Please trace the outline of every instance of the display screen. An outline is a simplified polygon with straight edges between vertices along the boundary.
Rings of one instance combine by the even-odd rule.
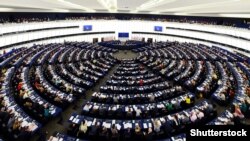
[[[84,25],[83,28],[84,31],[92,31],[92,25]]]
[[[162,29],[162,26],[155,26],[154,29],[154,31],[160,31],[161,33]]]
[[[121,33],[118,33],[118,37],[121,38],[128,38],[129,37],[129,33],[123,33],[125,32]]]

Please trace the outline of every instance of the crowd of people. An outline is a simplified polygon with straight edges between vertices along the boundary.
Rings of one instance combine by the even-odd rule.
[[[104,85],[100,86],[100,91],[93,93],[90,100],[82,104],[82,114],[73,113],[69,120],[68,135],[77,138],[83,139],[124,140],[150,140],[169,137],[181,133],[188,127],[192,125],[216,124],[244,124],[244,120],[250,116],[250,84],[249,82],[250,74],[249,70],[250,66],[246,61],[245,57],[238,54],[233,54],[228,51],[214,47],[210,48],[204,45],[198,45],[189,43],[163,42],[155,43],[155,46],[145,48],[141,51],[136,59],[122,60],[115,59],[112,55],[114,50],[103,47],[96,46],[86,47],[86,43],[67,43],[70,47],[66,48],[58,44],[58,47],[47,46],[34,47],[22,50],[18,52],[13,51],[5,56],[1,56],[4,65],[1,68],[0,84],[1,88],[0,99],[0,128],[17,138],[26,138],[38,129],[40,124],[35,121],[46,124],[46,122],[61,113],[64,108],[73,103],[80,97],[85,96],[85,92],[95,84],[102,78],[107,75],[109,70],[113,67],[115,68],[113,73],[108,79]],[[210,101],[214,102],[226,109],[231,116],[217,115],[216,107]],[[114,67],[117,63],[118,67]],[[38,55],[38,57],[32,57]]]
[[[42,22],[60,20],[116,20],[114,19],[123,20],[142,20],[152,21],[171,22],[175,22],[186,23],[195,24],[216,25],[221,25],[234,27],[238,24],[236,22],[224,21],[223,20],[199,19],[198,18],[194,19],[185,17],[180,18],[180,17],[175,18],[171,17],[162,17],[164,16],[159,17],[147,16],[149,17],[137,16],[115,16],[111,15],[103,16],[87,15],[85,16],[65,16],[64,18],[60,18],[52,17],[54,18],[47,17],[43,17],[39,18],[35,17],[31,17],[13,18],[8,18],[6,17],[0,18],[0,23],[4,24],[11,23],[23,23],[38,22]],[[243,20],[239,23],[242,25],[246,25],[248,24],[246,20]]]

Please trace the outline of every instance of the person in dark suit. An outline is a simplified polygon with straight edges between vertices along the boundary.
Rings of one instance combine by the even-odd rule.
[[[161,127],[164,132],[164,133],[168,138],[171,137],[171,132],[174,130],[171,124],[171,121],[166,121],[164,122],[163,122]]]
[[[67,132],[70,136],[76,136],[77,132],[79,128],[79,126],[73,123],[73,124],[70,125]]]
[[[23,126],[25,127],[21,127],[19,136],[19,140],[23,141],[28,140],[30,133],[28,130],[28,126]]]
[[[136,125],[135,128],[135,140],[142,140],[142,136],[141,127],[138,125]]]
[[[115,124],[113,124],[110,130],[111,132],[111,140],[114,141],[118,141],[119,137],[119,133],[117,128],[116,128]]]
[[[128,128],[124,131],[123,137],[123,141],[131,140],[132,134],[131,130],[132,129]]]
[[[97,140],[98,139],[97,136],[100,129],[100,123],[98,122],[96,122],[93,127],[92,125],[91,128],[89,132],[90,139],[93,140]]]
[[[104,140],[104,141],[108,140],[109,133],[108,132],[107,128],[106,127],[102,127],[100,132],[99,133],[99,140]]]
[[[46,141],[47,140],[47,136],[48,132],[47,131],[43,131],[41,130],[39,134],[39,138],[35,141]]]
[[[124,117],[123,116],[123,113],[122,108],[118,108],[116,112],[117,113],[117,117],[120,118]]]
[[[146,132],[144,132],[144,136],[146,141],[152,141],[153,139],[153,133],[152,128],[148,128],[148,131]]]

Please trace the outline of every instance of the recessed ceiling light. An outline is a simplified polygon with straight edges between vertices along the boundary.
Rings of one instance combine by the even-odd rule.
[[[88,12],[95,12],[95,10],[85,7],[84,7],[81,5],[76,4],[65,0],[56,0],[58,1],[64,4],[64,5],[73,7],[78,9],[82,9]]]
[[[117,0],[97,0],[99,3],[107,9],[110,11],[108,12],[116,12],[117,10]]]
[[[13,11],[15,9],[11,8],[0,8],[1,13],[2,12],[6,12]]]

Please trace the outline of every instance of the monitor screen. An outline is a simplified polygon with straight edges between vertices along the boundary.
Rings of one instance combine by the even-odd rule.
[[[128,38],[129,37],[129,33],[118,33],[118,37],[121,38]]]
[[[162,26],[155,26],[154,29],[154,31],[158,31],[162,32]]]
[[[84,25],[83,30],[86,31],[92,31],[92,25]]]

